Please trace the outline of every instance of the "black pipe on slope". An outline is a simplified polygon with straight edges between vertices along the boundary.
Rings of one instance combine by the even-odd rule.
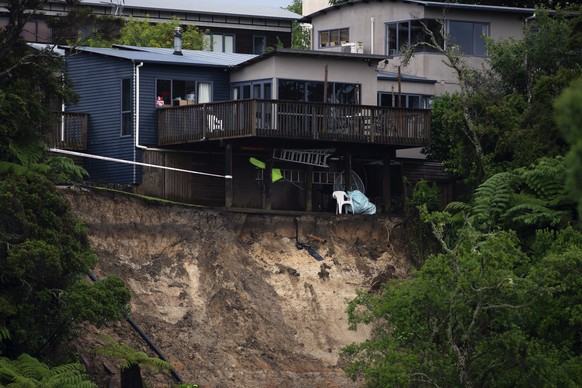
[[[161,359],[169,363],[168,359],[165,356],[161,351],[147,335],[143,331],[137,323],[129,316],[126,320],[130,325],[146,343],[155,354]],[[178,383],[184,383],[184,381],[172,365],[171,373],[172,375]],[[88,273],[88,275],[93,282],[97,282],[97,279],[93,273]]]

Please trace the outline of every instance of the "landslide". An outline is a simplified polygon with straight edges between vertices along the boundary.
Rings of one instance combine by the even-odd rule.
[[[94,273],[98,277],[116,275],[122,278],[131,291],[131,316],[169,360],[184,380],[206,387],[352,387],[361,385],[346,378],[338,362],[340,349],[353,342],[363,341],[370,335],[369,328],[348,329],[346,302],[354,297],[357,289],[369,289],[392,277],[405,278],[412,267],[404,253],[401,219],[378,215],[302,215],[297,217],[299,225],[299,241],[309,243],[325,260],[317,262],[305,249],[299,250],[295,244],[295,225],[293,216],[247,214],[149,201],[130,195],[99,190],[63,189],[75,214],[87,224],[91,244],[101,259]],[[74,344],[88,368],[102,386],[119,386],[119,363],[94,355],[94,349],[104,344],[96,333],[103,333],[146,353],[154,355],[125,321],[105,328],[82,327]],[[154,386],[169,386],[174,381],[169,377],[145,373]],[[308,233],[326,239],[325,243],[308,239]]]

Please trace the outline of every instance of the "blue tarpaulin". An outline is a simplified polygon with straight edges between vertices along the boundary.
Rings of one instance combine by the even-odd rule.
[[[356,214],[376,214],[376,206],[372,203],[369,200],[363,193],[357,190],[347,192],[348,197],[351,198],[353,205],[353,212]]]

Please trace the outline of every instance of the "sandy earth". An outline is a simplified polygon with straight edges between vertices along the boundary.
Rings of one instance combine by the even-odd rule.
[[[307,251],[296,249],[294,217],[254,215],[147,202],[137,198],[108,192],[70,189],[62,191],[71,202],[73,212],[87,223],[91,242],[101,261],[94,273],[99,277],[113,274],[123,278],[132,293],[131,316],[170,361],[184,380],[205,387],[353,387],[362,385],[346,378],[338,363],[340,349],[350,343],[366,340],[370,328],[363,327],[355,331],[348,330],[346,301],[354,297],[356,289],[368,289],[380,279],[405,276],[411,268],[402,250],[403,237],[399,219],[380,216],[327,215],[298,217],[300,241],[309,243],[325,260],[317,262]],[[92,351],[100,342],[93,327],[85,326],[80,330],[81,338],[76,343],[83,358],[102,386],[119,386],[118,366],[114,360],[97,357]],[[100,331],[149,354],[153,354],[124,321]],[[170,386],[174,381],[170,376],[145,374],[153,386]],[[325,243],[309,239],[308,233],[326,239]]]

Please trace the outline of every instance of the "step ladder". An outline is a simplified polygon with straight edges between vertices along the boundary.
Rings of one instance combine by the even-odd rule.
[[[336,150],[332,149],[303,150],[289,149],[275,149],[273,152],[273,159],[281,160],[291,162],[310,165],[321,167],[329,167],[327,164],[327,158]]]

